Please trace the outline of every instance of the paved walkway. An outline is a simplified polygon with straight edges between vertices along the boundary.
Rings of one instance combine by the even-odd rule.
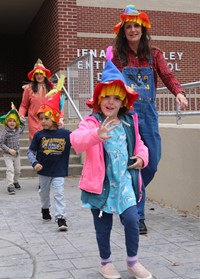
[[[68,232],[57,232],[57,225],[52,221],[48,223],[43,223],[41,219],[40,204],[37,188],[38,182],[37,178],[31,179],[21,179],[22,190],[18,191],[15,196],[9,196],[6,191],[5,185],[5,181],[0,181],[0,279],[103,279],[98,273],[98,267],[99,261],[96,243],[91,216],[89,210],[81,208],[80,199],[80,192],[77,186],[78,178],[70,177],[66,179],[66,196],[68,207],[68,222],[69,228]],[[139,255],[141,262],[146,265],[157,279],[200,279],[200,220],[191,216],[187,216],[169,208],[164,208],[155,203],[147,202],[147,223],[149,230],[148,236],[141,236]],[[121,273],[122,279],[132,279],[126,270],[125,260],[126,256],[124,244],[124,237],[123,228],[116,217],[114,221],[112,236],[113,261],[116,265]],[[53,213],[53,204],[51,212]]]

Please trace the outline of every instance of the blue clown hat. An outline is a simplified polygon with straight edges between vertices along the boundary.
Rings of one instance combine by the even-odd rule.
[[[122,74],[118,69],[113,63],[111,60],[107,60],[105,67],[102,73],[102,77],[101,82],[97,84],[94,90],[93,98],[87,100],[86,104],[91,108],[97,108],[98,106],[98,98],[101,93],[102,87],[105,85],[114,85],[112,84],[118,85],[123,88],[127,95],[127,109],[131,108],[131,107],[137,98],[138,98],[139,94],[130,87],[125,84],[125,80]]]

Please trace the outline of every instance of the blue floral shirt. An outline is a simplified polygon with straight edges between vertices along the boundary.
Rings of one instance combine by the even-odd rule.
[[[103,144],[105,149],[108,154],[109,160],[106,172],[110,183],[110,190],[109,195],[103,210],[108,213],[113,213],[120,214],[124,212],[128,208],[131,206],[136,205],[136,199],[134,191],[132,185],[131,175],[127,169],[128,159],[128,153],[127,148],[126,135],[121,122],[116,128],[109,133],[112,137],[106,140]]]

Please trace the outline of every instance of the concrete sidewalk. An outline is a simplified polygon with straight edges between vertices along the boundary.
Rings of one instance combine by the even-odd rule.
[[[89,210],[81,208],[80,195],[80,191],[77,187],[79,177],[70,177],[66,179],[66,190],[65,188],[68,212],[68,222],[69,230],[66,232],[58,232],[57,225],[53,220],[47,224],[42,222],[40,210],[40,200],[37,192],[38,178],[20,179],[22,190],[16,192],[16,195],[11,196],[7,194],[6,186],[4,180],[0,180],[0,279],[102,279],[102,277],[98,272],[99,259],[93,226],[91,214]],[[146,214],[149,231],[148,236],[140,236],[140,242],[139,257],[141,262],[151,271],[155,278],[160,279],[200,279],[200,222],[199,218],[188,216],[169,208],[165,208],[151,202],[147,202],[147,207]],[[112,253],[113,262],[118,268],[123,279],[130,279],[132,278],[127,271],[125,262],[126,254],[124,243],[124,235],[123,228],[116,215],[114,222],[112,236]],[[53,216],[53,199],[52,204],[51,212]]]

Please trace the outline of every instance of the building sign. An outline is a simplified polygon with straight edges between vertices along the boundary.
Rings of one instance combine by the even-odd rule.
[[[106,59],[106,54],[105,50],[101,50],[99,51],[96,49],[91,50],[85,49],[77,49],[77,57],[80,57],[86,55],[91,52],[93,56],[93,67],[96,74],[96,80],[99,81],[101,80],[101,75],[103,68],[104,70]],[[85,63],[85,65],[83,65],[83,61],[79,61],[78,64],[78,69],[83,69],[84,66],[86,70],[89,66],[88,62]]]
[[[178,63],[181,59],[182,61],[183,52],[172,52],[166,53],[168,52],[163,52],[163,55],[168,64],[168,65],[170,68],[170,69],[175,71],[176,72],[181,71],[180,66],[179,68],[179,63]]]
[[[77,49],[77,57],[80,57],[88,54],[91,52],[93,56],[94,65],[93,63],[93,65],[96,76],[97,81],[100,81],[101,79],[101,75],[102,71],[105,66],[106,56],[106,51],[102,49],[103,50],[92,49],[94,50],[84,49]],[[171,70],[177,72],[181,71],[180,64],[179,66],[179,61],[181,61],[183,57],[183,52],[163,52],[163,55],[167,63]],[[85,65],[83,65],[83,61],[79,61],[78,64],[78,69],[88,69],[89,67],[89,63],[85,61]]]

